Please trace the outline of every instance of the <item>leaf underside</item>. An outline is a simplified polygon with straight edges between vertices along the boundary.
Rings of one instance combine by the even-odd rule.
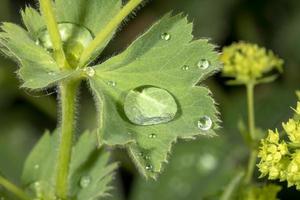
[[[78,200],[93,200],[100,197],[106,196],[111,187],[109,185],[113,177],[113,172],[117,167],[116,163],[109,164],[109,158],[110,154],[100,149],[97,148],[96,137],[94,133],[85,132],[81,136],[76,144],[73,148],[72,159],[70,165],[70,183],[69,196],[74,197]],[[58,130],[51,135],[47,131],[32,151],[26,161],[22,177],[22,182],[25,187],[32,190],[36,182],[40,183],[39,190],[45,192],[41,194],[45,197],[52,197],[54,194],[55,168],[56,166],[52,163],[56,163],[57,151],[59,140]],[[88,187],[81,187],[80,182],[82,177],[91,177]]]
[[[214,129],[218,127],[218,122],[217,111],[208,89],[202,86],[197,86],[199,82],[203,80],[218,70],[220,66],[217,53],[214,50],[214,46],[209,44],[207,40],[199,40],[193,41],[192,30],[192,24],[189,24],[186,18],[180,15],[172,16],[168,14],[153,26],[122,53],[95,67],[96,75],[89,80],[99,111],[99,140],[104,143],[110,145],[128,144],[129,151],[133,159],[141,172],[147,177],[155,178],[162,169],[163,162],[167,162],[167,156],[170,151],[172,143],[176,142],[177,138],[193,138],[198,135],[215,136],[214,130],[202,131],[197,127],[197,123],[200,117],[207,116],[211,118],[214,124]],[[141,126],[133,124],[129,121],[124,113],[123,105],[126,95],[129,91],[142,86],[152,86],[161,88],[166,90],[174,96],[178,105],[178,112],[174,119],[170,122],[157,125],[147,126]],[[210,66],[206,69],[200,69],[196,64],[201,60],[209,60]],[[169,34],[169,40],[162,39],[161,34]],[[149,137],[154,134],[158,137]]]

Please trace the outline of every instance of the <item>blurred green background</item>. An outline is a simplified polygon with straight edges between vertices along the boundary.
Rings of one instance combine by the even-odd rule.
[[[263,129],[280,128],[281,122],[287,120],[292,114],[291,106],[295,106],[296,101],[295,90],[299,89],[300,78],[300,0],[153,0],[149,0],[146,5],[136,13],[137,17],[133,18],[124,24],[122,29],[105,51],[104,58],[121,51],[127,46],[140,34],[165,13],[171,11],[175,13],[182,12],[188,15],[189,19],[194,22],[194,34],[196,38],[208,37],[221,48],[235,41],[243,40],[261,45],[271,49],[285,60],[285,71],[276,82],[256,88],[256,105],[257,125]],[[246,146],[238,132],[237,123],[241,120],[246,121],[246,109],[245,92],[243,87],[229,87],[225,85],[225,80],[219,74],[205,82],[211,88],[218,103],[223,123],[218,138],[201,138],[196,141],[180,141],[173,149],[169,164],[165,168],[164,172],[157,181],[147,181],[139,175],[127,156],[125,150],[119,149],[114,151],[114,158],[122,163],[115,182],[116,188],[113,192],[115,195],[109,199],[121,200],[125,199],[136,200],[167,200],[202,199],[206,196],[212,197],[223,189],[235,173],[246,161],[248,152]],[[24,159],[45,129],[53,130],[56,126],[57,117],[55,88],[40,92],[22,91],[18,89],[19,82],[15,73],[17,66],[6,58],[0,56],[0,171],[18,184]],[[82,104],[78,118],[79,122],[78,133],[87,128],[92,130],[95,126],[95,107],[85,85],[83,84],[80,97]],[[34,6],[36,2],[28,0],[0,0],[0,21],[7,21],[20,23],[20,9],[29,4]],[[300,198],[300,192],[290,188],[282,191],[279,195],[279,199],[295,199]]]

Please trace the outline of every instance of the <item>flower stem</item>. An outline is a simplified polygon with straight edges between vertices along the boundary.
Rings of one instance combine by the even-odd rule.
[[[45,20],[51,41],[53,46],[54,56],[57,62],[61,68],[68,68],[70,67],[66,59],[63,48],[61,37],[56,19],[52,5],[52,0],[40,0],[40,6],[41,12]]]
[[[30,200],[30,199],[24,191],[6,179],[0,175],[0,185],[1,185],[6,189],[12,193],[20,199],[23,200]]]
[[[110,22],[99,32],[95,38],[83,52],[80,59],[79,66],[80,67],[82,67],[87,64],[87,63],[91,58],[94,52],[98,49],[103,48],[104,44],[113,33],[118,27],[123,20],[143,1],[141,0],[130,0],[114,18],[112,18]]]
[[[60,88],[61,114],[62,113],[61,129],[60,142],[58,152],[58,156],[56,174],[56,194],[62,199],[66,199],[68,195],[68,185],[69,167],[71,159],[72,148],[73,144],[73,137],[75,130],[75,124],[76,104],[75,106],[76,101],[76,97],[80,81],[79,82],[75,80],[70,81],[61,83]]]
[[[245,177],[245,183],[250,183],[253,175],[256,163],[257,155],[257,151],[255,146],[254,145],[257,138],[256,136],[255,125],[255,120],[254,101],[254,88],[255,84],[251,82],[246,85],[247,93],[248,114],[248,121],[249,133],[251,141],[250,157],[249,158],[247,170]]]

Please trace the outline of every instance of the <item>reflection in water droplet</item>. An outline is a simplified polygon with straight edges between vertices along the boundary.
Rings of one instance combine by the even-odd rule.
[[[182,68],[182,70],[187,71],[189,70],[189,66],[188,65],[184,65]]]
[[[213,125],[211,118],[207,116],[204,116],[200,118],[198,122],[198,128],[204,131],[207,131],[211,129],[212,127],[212,123]]]
[[[206,172],[206,173],[211,171],[215,169],[217,167],[217,163],[218,163],[217,159],[213,154],[207,153],[205,154],[204,154],[199,157],[199,161],[198,162],[197,167],[199,171],[199,172],[203,173],[201,172]]]
[[[88,67],[84,69],[84,71],[89,77],[93,77],[94,76],[96,72],[95,71],[92,67]]]
[[[149,138],[153,139],[157,137],[157,135],[153,133],[149,135]]]
[[[198,68],[204,70],[208,68],[209,66],[210,68],[210,61],[209,61],[205,59],[201,59],[197,64]]]
[[[80,181],[80,185],[83,189],[84,188],[88,187],[91,182],[91,177],[89,176],[84,176],[82,177],[81,177]]]
[[[177,112],[177,104],[173,96],[167,91],[163,89],[159,88],[152,87],[148,87],[141,90],[142,91],[135,90],[131,90],[127,95],[125,99],[124,106],[124,110],[126,115],[131,122],[138,125],[152,125],[164,123],[169,122],[174,119]]]
[[[161,35],[161,39],[167,41],[171,39],[171,35],[167,33],[162,33]]]
[[[93,39],[93,35],[92,34],[89,30],[82,26],[71,23],[59,23],[58,26],[61,37],[63,44],[63,46],[65,53],[70,65],[74,67],[78,62],[84,49],[86,48]],[[45,28],[38,33],[38,39],[36,42],[36,44],[41,46],[45,48],[49,53],[53,52],[53,47],[51,39],[48,30]]]
[[[112,87],[116,87],[117,83],[114,81],[108,81],[107,84]]]

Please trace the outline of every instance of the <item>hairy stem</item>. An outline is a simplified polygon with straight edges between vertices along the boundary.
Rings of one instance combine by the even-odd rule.
[[[75,124],[76,104],[75,106],[76,97],[79,85],[79,81],[69,81],[61,83],[60,88],[61,114],[62,112],[61,123],[61,128],[60,143],[58,151],[58,156],[56,174],[56,194],[62,199],[66,199],[68,195],[68,183],[69,167],[71,159],[72,148],[73,144],[73,137],[75,130]]]
[[[247,90],[247,94],[248,114],[248,121],[249,133],[251,141],[250,157],[249,158],[247,170],[245,178],[245,183],[250,183],[253,175],[256,163],[257,153],[256,147],[252,145],[256,143],[255,142],[257,138],[256,136],[255,125],[255,119],[254,100],[254,88],[255,84],[251,82],[246,85]]]
[[[95,38],[83,52],[80,59],[79,66],[80,67],[82,67],[87,64],[87,63],[97,49],[102,48],[104,44],[110,36],[118,27],[123,20],[143,1],[141,0],[130,0],[114,18],[112,18],[110,22],[99,32]]]
[[[26,193],[21,189],[6,179],[0,175],[0,185],[4,187],[6,189],[12,193],[17,197],[22,200],[30,200],[30,196],[29,198]]]
[[[45,20],[46,24],[50,37],[53,46],[54,56],[57,62],[61,68],[69,68],[69,65],[65,57],[61,37],[56,19],[52,5],[52,0],[40,0],[40,6],[41,12]]]

